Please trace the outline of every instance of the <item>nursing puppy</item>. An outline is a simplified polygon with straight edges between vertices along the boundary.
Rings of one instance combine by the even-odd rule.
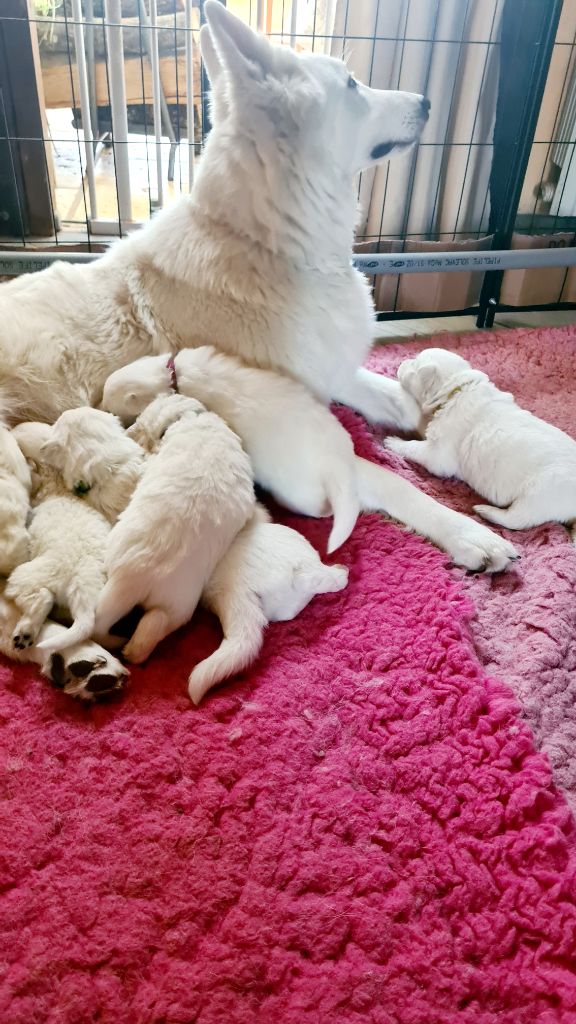
[[[110,527],[106,519],[96,510],[79,498],[68,493],[59,472],[45,465],[42,460],[42,448],[49,439],[52,427],[41,423],[27,423],[14,428],[13,435],[32,470],[32,498],[33,514],[29,529],[30,545],[30,560],[21,564],[12,572],[5,589],[5,596],[16,604],[22,614],[13,631],[13,646],[20,650],[35,644],[45,651],[62,650],[88,639],[93,632],[96,604],[105,582],[104,555]],[[54,604],[66,608],[74,620],[69,629],[44,638],[38,642],[39,634]]]
[[[28,514],[31,483],[29,467],[17,443],[11,433],[0,425],[0,576],[8,576],[15,567],[28,558],[29,546],[29,539],[26,527]]]
[[[224,640],[214,653],[195,667],[189,678],[189,694],[194,703],[198,704],[207,691],[221,681],[248,666],[257,656],[262,646],[264,630],[268,622],[294,619],[316,595],[340,591],[347,585],[348,571],[344,566],[326,566],[306,539],[294,530],[271,522],[267,512],[259,506],[252,519],[237,536],[224,558],[219,562],[203,592],[202,603],[217,615],[222,625]]]
[[[491,522],[512,530],[529,528],[551,520],[569,525],[576,542],[576,442],[560,430],[517,406],[512,395],[498,390],[484,373],[473,369],[467,361],[455,353],[433,348],[422,351],[416,358],[403,361],[398,370],[398,378],[419,404],[424,415],[429,418],[424,441],[411,441],[389,438],[385,443],[389,449],[424,467],[437,476],[458,477],[489,501],[491,505],[476,505],[474,511]]]
[[[327,408],[315,399],[305,387],[279,374],[246,366],[233,357],[222,354],[210,345],[181,351],[172,358],[168,354],[143,358],[113,373],[104,384],[102,407],[128,421],[137,416],[156,395],[169,395],[176,386],[179,393],[196,399],[223,418],[241,439],[250,458],[256,481],[286,507],[313,517],[334,514],[334,524],[328,543],[329,554],[341,546],[351,533],[360,511],[357,489],[354,448],[349,435]]]
[[[126,507],[143,472],[146,460],[145,452],[133,439],[128,436],[117,418],[108,413],[88,407],[83,407],[62,413],[49,433],[42,449],[42,459],[60,472],[67,490],[83,496],[87,502],[113,523]]]
[[[130,502],[110,534],[106,558],[107,581],[98,605],[95,635],[100,636],[138,604],[146,611],[123,652],[129,662],[143,663],[162,639],[189,621],[214,569],[253,512],[255,500],[250,462],[238,438],[223,421],[194,400],[178,395],[158,398],[147,407],[130,431],[133,438],[156,453],[148,462]]]

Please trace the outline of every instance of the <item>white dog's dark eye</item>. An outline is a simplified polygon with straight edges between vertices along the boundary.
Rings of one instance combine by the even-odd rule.
[[[356,79],[351,75],[350,74],[347,85],[351,89],[357,89],[358,87],[358,83]]]

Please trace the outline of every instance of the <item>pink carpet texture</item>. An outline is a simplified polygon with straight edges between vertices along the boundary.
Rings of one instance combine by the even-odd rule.
[[[544,752],[565,751],[555,764],[558,780],[573,750],[563,702],[570,685],[575,553],[560,528],[545,528],[519,537],[525,557],[515,576],[493,581],[466,579],[426,542],[375,515],[364,517],[338,558],[351,567],[348,590],[319,599],[294,622],[271,626],[260,664],[194,709],[185,694],[188,669],[218,643],[217,627],[204,615],[164,644],[150,665],[133,673],[132,686],[121,700],[89,709],[68,700],[26,668],[1,663],[0,1022],[9,1024],[572,1024],[576,1019],[576,835],[574,821]],[[502,385],[512,386],[525,403],[567,427],[576,336],[568,330],[442,339],[468,353]],[[359,418],[343,412],[360,452],[390,463]],[[466,488],[421,477],[422,484],[464,508],[474,500]],[[329,524],[286,517],[323,550]],[[412,346],[375,355],[378,367],[391,369]]]

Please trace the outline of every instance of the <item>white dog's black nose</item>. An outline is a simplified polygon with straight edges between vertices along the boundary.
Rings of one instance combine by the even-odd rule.
[[[425,120],[428,120],[431,107],[431,101],[427,98],[423,98],[421,102],[421,107],[422,115]]]

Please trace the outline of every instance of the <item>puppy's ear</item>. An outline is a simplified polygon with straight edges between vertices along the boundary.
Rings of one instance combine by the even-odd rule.
[[[40,455],[48,464],[60,469],[62,458],[62,448],[61,443],[53,439],[49,439],[43,443],[40,449]]]
[[[419,374],[423,393],[426,397],[437,388],[439,381],[439,375],[436,367],[432,365],[426,365],[421,368]]]
[[[232,14],[217,0],[206,0],[204,9],[215,54],[220,63],[230,74],[239,79],[254,78],[264,78],[272,68],[274,53],[273,49],[264,37],[257,34],[236,16]],[[206,38],[201,41],[203,56],[207,66],[215,70],[213,55],[209,51],[210,43],[205,51]]]

